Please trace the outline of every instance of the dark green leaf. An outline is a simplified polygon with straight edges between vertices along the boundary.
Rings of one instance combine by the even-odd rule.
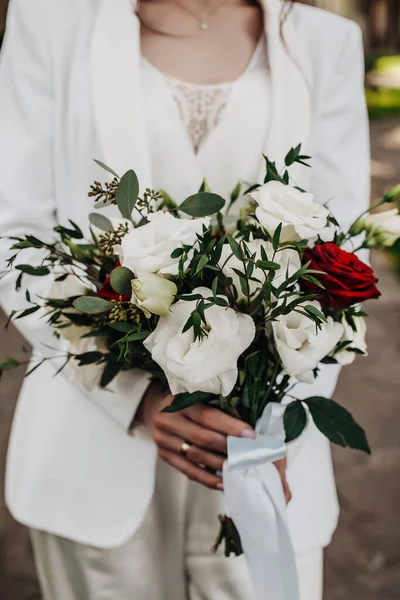
[[[16,264],[15,269],[20,271],[23,273],[33,276],[45,276],[49,274],[50,274],[50,270],[46,267],[34,267],[30,265],[17,265]]]
[[[225,200],[219,195],[207,192],[200,192],[189,197],[179,206],[179,210],[193,217],[199,218],[212,215],[217,213],[225,206]]]
[[[239,198],[242,188],[242,186],[240,182],[239,182],[232,192],[230,197],[231,203],[232,204]]]
[[[272,240],[273,248],[276,252],[277,251],[279,247],[281,233],[283,224],[281,222],[276,229],[273,236],[273,242]]]
[[[142,341],[146,339],[150,334],[150,332],[146,331],[142,331],[133,334],[127,337],[126,340],[127,342],[131,342]]]
[[[95,227],[100,230],[108,232],[108,231],[112,231],[113,227],[112,223],[111,222],[108,218],[103,215],[99,213],[91,213],[89,216],[90,223]]]
[[[15,318],[14,320],[16,320],[24,318],[38,311],[41,307],[39,306],[34,306],[30,308],[25,310],[16,317]]]
[[[300,154],[301,148],[301,144],[300,144],[296,147],[291,148],[285,158],[285,165],[288,167],[292,165],[297,159]]]
[[[196,392],[194,393],[182,393],[175,396],[172,404],[164,409],[163,412],[171,413],[179,411],[196,404],[206,402],[214,398],[211,394],[203,392]]]
[[[109,361],[108,361],[101,376],[100,385],[103,389],[105,387],[118,375],[122,368],[122,365],[114,359]]]
[[[351,414],[343,407],[332,400],[324,397],[311,397],[304,400],[308,407],[315,424],[320,431],[332,442],[340,446],[361,450],[370,454],[370,449],[365,432],[356,422]]]
[[[185,251],[186,250],[182,247],[181,248],[177,248],[172,251],[171,256],[172,259],[176,259],[181,257]]]
[[[328,321],[327,320],[325,316],[319,309],[312,305],[307,305],[303,307],[306,312],[316,317],[320,320],[324,322]]]
[[[239,244],[232,236],[228,236],[228,242],[235,257],[239,259],[240,260],[242,260],[243,256],[243,252]]]
[[[296,439],[301,435],[305,428],[307,423],[307,415],[306,411],[304,407],[300,401],[296,401],[289,404],[285,410],[284,419],[284,423],[286,435],[286,442],[288,443]]]
[[[103,355],[101,352],[95,351],[91,351],[93,352],[88,352],[84,353],[74,356],[74,359],[79,362],[79,366],[83,366],[97,363],[103,359]]]
[[[131,331],[135,328],[135,325],[128,323],[120,322],[122,323],[116,322],[118,323],[108,323],[108,326],[113,329],[120,332],[127,333]]]
[[[136,174],[133,170],[130,170],[122,177],[118,186],[117,195],[117,201],[118,207],[123,217],[127,219],[131,219],[132,212],[138,199],[139,191],[139,183]]]
[[[218,295],[217,294],[218,284],[218,277],[215,277],[212,284],[212,291],[214,296]]]
[[[135,277],[134,273],[126,267],[118,267],[112,271],[110,277],[110,282],[113,289],[119,294],[123,296],[132,296],[132,281]]]
[[[100,297],[94,296],[84,296],[79,298],[78,298],[73,302],[73,306],[79,311],[88,314],[100,314],[110,312],[115,305],[115,304],[104,299]]]

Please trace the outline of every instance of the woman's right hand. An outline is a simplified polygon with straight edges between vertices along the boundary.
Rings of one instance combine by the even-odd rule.
[[[256,435],[255,431],[246,423],[230,416],[215,408],[200,404],[195,405],[175,413],[162,413],[163,409],[171,404],[173,397],[170,393],[163,394],[159,383],[152,383],[149,387],[140,406],[137,418],[147,426],[158,449],[159,457],[184,474],[191,480],[196,481],[212,489],[223,489],[221,473],[223,468],[223,464],[227,457],[227,436],[231,436],[255,439]]]

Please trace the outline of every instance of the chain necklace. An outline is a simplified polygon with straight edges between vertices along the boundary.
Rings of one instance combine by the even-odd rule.
[[[199,29],[204,32],[208,31],[210,27],[210,20],[220,9],[224,5],[225,5],[227,0],[222,0],[224,1],[218,3],[216,7],[206,14],[200,15],[194,12],[181,1],[178,2],[182,9],[191,15],[198,21]]]

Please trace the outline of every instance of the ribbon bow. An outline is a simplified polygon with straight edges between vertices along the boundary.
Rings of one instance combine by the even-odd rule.
[[[286,456],[286,449],[283,419],[285,407],[278,403],[269,403],[257,425],[256,430],[258,434],[256,440],[228,437],[228,458],[224,466],[224,485],[226,505],[240,535],[243,549],[247,559],[254,587],[256,600],[299,600],[299,592],[295,556],[288,529],[286,514],[286,504],[279,473],[272,463]]]

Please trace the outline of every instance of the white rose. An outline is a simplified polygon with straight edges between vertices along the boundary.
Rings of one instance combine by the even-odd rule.
[[[166,275],[178,275],[179,258],[172,259],[171,254],[175,249],[180,248],[184,245],[195,246],[197,239],[196,234],[202,234],[203,226],[209,227],[210,218],[198,219],[177,219],[170,214],[159,211],[148,216],[149,221],[146,225],[134,229],[123,238],[121,246],[115,249],[119,255],[121,264],[135,273],[143,271]]]
[[[300,257],[297,251],[289,248],[281,250],[274,255],[273,247],[271,243],[260,239],[245,242],[251,254],[256,254],[255,260],[262,260],[261,247],[265,249],[268,259],[275,262],[282,267],[276,272],[273,282],[276,287],[282,284],[286,279],[294,274],[301,266],[301,262]],[[229,243],[223,246],[221,257],[219,262],[225,275],[233,279],[233,283],[238,292],[239,299],[246,298],[241,289],[239,277],[233,269],[237,269],[244,272],[244,263],[233,255]],[[255,268],[252,277],[258,279],[261,283],[249,280],[250,294],[261,288],[265,281],[265,275],[261,268]]]
[[[148,317],[152,314],[163,316],[167,315],[177,293],[177,287],[174,283],[163,277],[150,273],[143,272],[138,274],[139,278],[132,281],[132,303],[140,308]]]
[[[309,193],[303,193],[291,186],[275,181],[271,181],[250,194],[257,203],[256,218],[265,229],[272,237],[278,226],[282,223],[281,242],[308,240],[315,240],[319,235],[324,242],[333,240],[334,231],[328,225],[327,219],[329,212],[326,208],[314,202],[314,196]]]
[[[287,374],[303,382],[310,383],[314,381],[313,371],[324,357],[328,356],[343,336],[343,325],[334,321],[329,316],[326,323],[322,323],[321,328],[317,330],[314,322],[306,316],[293,311],[287,315],[280,315],[272,325],[277,349]],[[321,310],[319,302],[308,302],[307,305],[312,305]]]
[[[351,349],[357,349],[367,355],[366,330],[367,332],[366,320],[362,317],[354,317],[354,323],[356,328],[355,331],[343,316],[342,323],[344,331],[341,341],[339,342],[352,342],[340,351],[334,354],[334,358],[342,365],[349,365],[356,359],[356,353],[351,351]]]
[[[169,383],[172,394],[201,391],[226,396],[231,392],[237,380],[238,374],[237,362],[239,357],[251,343],[255,336],[255,324],[249,315],[237,313],[232,309],[214,305],[205,311],[208,335],[195,341],[192,328],[183,334],[182,331],[196,303],[185,301],[179,301],[171,307],[167,317],[161,317],[155,331],[143,342],[155,361],[164,371]],[[196,288],[193,293],[208,297],[212,296],[211,290],[204,288]]]
[[[389,247],[395,243],[400,236],[400,215],[397,209],[395,208],[390,210],[371,214],[365,217],[361,221],[361,226],[367,233],[367,238],[381,245]]]

